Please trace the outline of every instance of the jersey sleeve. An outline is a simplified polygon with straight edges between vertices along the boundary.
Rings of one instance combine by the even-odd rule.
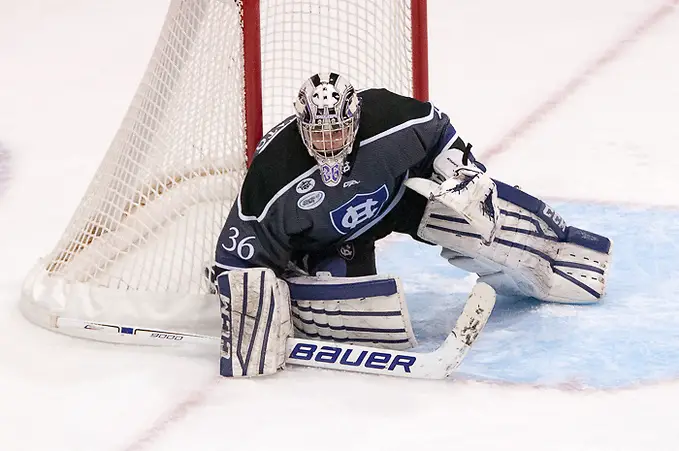
[[[283,215],[284,199],[268,198],[265,186],[266,178],[260,176],[260,171],[254,170],[249,171],[238,196],[232,207],[218,239],[215,257],[217,269],[224,270],[257,267],[264,267],[272,269],[275,273],[280,274],[287,266],[291,253],[291,239],[285,228],[285,219]]]
[[[441,111],[436,107],[432,105],[432,116],[430,120],[422,123],[420,127],[416,126],[416,132],[422,143],[425,151],[425,156],[418,166],[419,172],[423,172],[428,173],[431,168],[436,157],[444,152],[448,152],[448,158],[453,159],[456,165],[461,166],[464,164],[463,159],[466,152],[467,156],[467,164],[473,164],[485,171],[485,166],[476,160],[471,150],[471,144],[466,143],[460,136],[457,130],[451,122],[447,114]]]
[[[294,181],[315,168],[315,160],[309,156],[299,138],[293,115],[271,129],[262,139],[239,192],[218,239],[215,257],[217,268],[223,270],[238,268],[261,267],[271,268],[278,276],[288,267],[293,249],[299,244],[294,241],[299,233],[310,226],[294,212],[296,204]]]
[[[361,126],[368,135],[363,137],[367,142],[374,141],[388,135],[383,141],[394,147],[402,147],[405,158],[409,161],[407,165],[410,171],[410,176],[429,177],[433,169],[433,161],[442,152],[452,150],[451,154],[462,164],[462,158],[468,146],[459,134],[448,115],[429,102],[423,102],[413,98],[399,95],[384,89],[372,89],[361,92],[364,106],[359,131],[361,135]],[[469,154],[469,161],[475,162],[473,155]]]
[[[244,219],[236,202],[232,208],[219,237],[215,256],[216,266],[222,270],[238,269],[256,267],[263,267],[270,268],[279,275],[286,266],[291,255],[290,239],[272,217],[266,217],[261,221],[254,219]]]

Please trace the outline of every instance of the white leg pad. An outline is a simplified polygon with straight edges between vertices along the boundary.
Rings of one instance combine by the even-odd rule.
[[[220,301],[222,322],[221,343],[220,374],[226,377],[258,376],[272,374],[284,368],[286,355],[286,341],[293,336],[292,324],[290,316],[290,301],[288,288],[285,282],[277,278],[272,270],[264,268],[255,268],[241,271],[227,271],[218,276],[217,283]]]
[[[304,276],[287,279],[291,294],[292,317],[297,337],[380,347],[397,350],[409,349],[417,344],[410,320],[400,279],[393,277],[379,275],[360,277],[333,277],[323,276]]]
[[[457,212],[437,202],[431,202],[427,205],[417,235],[428,241],[443,246],[442,256],[452,264],[465,270],[479,274],[479,280],[492,286],[498,294],[531,296],[544,301],[564,303],[595,303],[603,296],[611,257],[612,244],[609,239],[574,227],[567,227],[561,218],[546,204],[511,187],[503,187],[506,193],[518,197],[520,193],[526,197],[522,202],[529,207],[531,202],[538,207],[528,209],[503,199],[499,199],[500,214],[499,229],[492,243],[486,246],[483,238],[469,222]],[[552,216],[559,218],[553,221]]]

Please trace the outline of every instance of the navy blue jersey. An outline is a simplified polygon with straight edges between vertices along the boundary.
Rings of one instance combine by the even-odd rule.
[[[431,177],[434,158],[443,150],[453,147],[463,150],[465,146],[447,117],[430,103],[398,95],[384,89],[369,89],[358,93],[361,101],[361,114],[357,138],[343,168],[343,179],[337,186],[329,187],[322,183],[316,161],[308,152],[301,139],[294,117],[290,117],[269,131],[262,140],[218,240],[216,252],[216,267],[222,269],[268,267],[280,275],[288,265],[293,255],[301,253],[317,253],[354,240],[374,240],[399,230],[399,218],[410,214],[416,227],[427,199],[414,193],[403,196],[406,189],[404,182],[409,177]],[[398,219],[388,220],[390,212]]]

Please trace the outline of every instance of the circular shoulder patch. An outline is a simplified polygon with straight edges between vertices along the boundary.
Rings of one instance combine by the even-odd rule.
[[[309,192],[315,185],[315,180],[312,178],[306,178],[302,180],[296,185],[296,189],[297,193],[302,194]]]
[[[298,200],[297,205],[300,209],[305,210],[310,210],[315,208],[320,205],[323,201],[325,197],[325,193],[322,191],[315,191],[304,195]]]

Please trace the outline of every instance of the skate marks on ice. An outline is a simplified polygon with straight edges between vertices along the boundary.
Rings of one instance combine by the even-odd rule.
[[[613,258],[606,294],[600,304],[585,306],[547,304],[528,298],[499,297],[489,322],[460,368],[461,375],[467,378],[556,387],[601,388],[620,388],[679,378],[679,264],[679,210],[562,203],[554,206],[573,225],[609,236],[614,241]],[[378,248],[378,267],[380,272],[398,275],[403,278],[412,320],[420,348],[433,349],[441,342],[460,311],[475,277],[453,267],[438,256],[439,248],[421,245],[406,237],[398,237]]]

